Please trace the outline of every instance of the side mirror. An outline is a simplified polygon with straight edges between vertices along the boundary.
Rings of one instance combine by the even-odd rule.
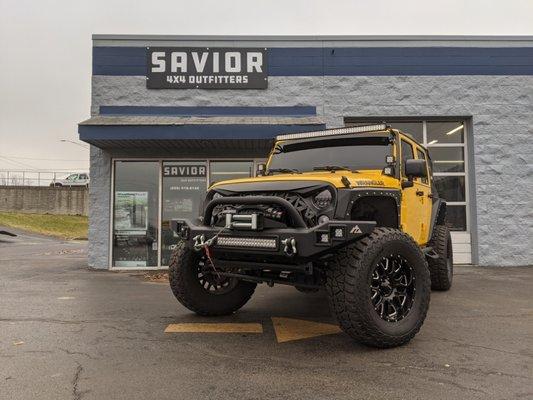
[[[427,171],[426,160],[420,159],[406,159],[405,162],[405,166],[404,168],[405,174],[409,179],[413,178],[423,177],[427,177]]]
[[[262,163],[261,163],[257,165],[256,176],[264,176],[266,171],[266,164]]]

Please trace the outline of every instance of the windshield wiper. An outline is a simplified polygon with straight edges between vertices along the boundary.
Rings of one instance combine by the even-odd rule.
[[[301,172],[300,171],[296,169],[286,168],[270,168],[272,169],[268,169],[268,171],[269,175],[274,172],[277,173],[294,173],[301,174]]]
[[[318,171],[333,171],[331,172],[345,170],[350,171],[354,173],[358,173],[360,172],[356,170],[352,170],[351,168],[345,166],[331,165],[325,165],[323,166],[317,166],[313,167],[313,170]]]

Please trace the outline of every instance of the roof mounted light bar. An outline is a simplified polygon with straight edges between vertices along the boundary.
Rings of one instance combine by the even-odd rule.
[[[388,125],[383,123],[384,124],[378,124],[363,126],[357,126],[342,128],[336,128],[318,131],[303,132],[299,133],[288,134],[278,135],[275,140],[285,140],[302,139],[319,137],[341,135],[366,132],[381,131],[388,129],[389,127]]]

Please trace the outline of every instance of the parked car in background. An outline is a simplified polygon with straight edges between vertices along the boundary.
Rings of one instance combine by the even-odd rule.
[[[65,186],[84,186],[88,187],[90,179],[88,173],[74,173],[76,174],[71,174],[67,176],[67,177],[63,179],[59,179],[51,183],[50,182],[50,186],[60,187]]]

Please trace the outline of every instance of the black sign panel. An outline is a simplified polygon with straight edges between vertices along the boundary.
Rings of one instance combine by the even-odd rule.
[[[151,47],[147,49],[147,89],[189,89],[193,88],[206,89],[266,89],[268,84],[266,64],[267,60],[267,50],[262,48],[187,48]]]
[[[163,177],[206,177],[206,165],[192,165],[182,164],[180,165],[165,165],[163,168]]]

